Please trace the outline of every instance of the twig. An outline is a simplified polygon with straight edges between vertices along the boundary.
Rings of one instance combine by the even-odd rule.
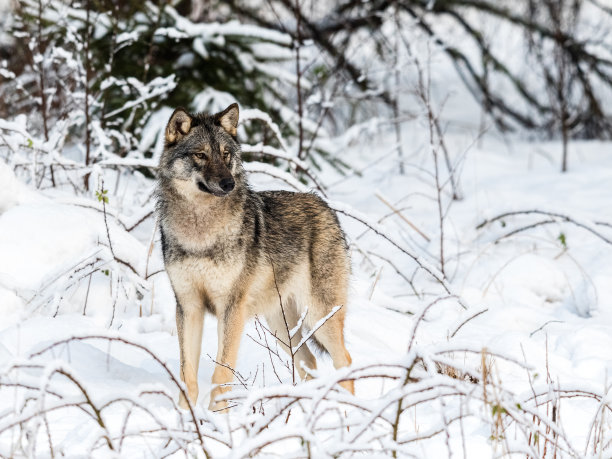
[[[91,281],[93,273],[92,272],[89,276],[88,284],[87,287],[86,294],[84,302],[83,315],[84,317],[86,314],[86,310],[88,299],[88,297],[90,289]]]
[[[473,319],[486,312],[490,309],[486,308],[477,312],[469,317],[458,326],[457,326],[453,332],[450,336],[452,338],[456,335],[459,330],[466,324]]]
[[[217,365],[221,366],[231,371],[232,373],[240,383],[245,389],[248,389],[245,380],[241,374],[229,365],[217,361],[210,356],[210,354],[207,354],[207,355],[211,361]]]
[[[102,202],[104,219],[109,246],[113,258],[116,258],[113,248],[108,225],[106,209],[106,202],[108,198],[105,196],[104,181],[102,178],[101,184],[101,188],[99,196]]]
[[[496,244],[502,240],[522,232],[532,229],[536,227],[559,222],[556,220],[552,219],[538,222],[522,227],[513,230],[509,232],[504,234],[496,239],[495,242]]]
[[[184,386],[174,375],[162,360],[145,346],[128,340],[124,338],[114,336],[94,335],[87,335],[85,336],[75,336],[62,340],[57,341],[36,352],[30,354],[29,358],[30,360],[47,352],[56,347],[72,341],[99,340],[115,341],[140,349],[156,361],[164,370],[174,384],[179,390],[188,402],[188,409],[192,419],[201,446],[207,458],[211,457],[209,452],[205,449],[202,434],[200,430],[198,421],[193,410],[193,406],[189,400],[185,391]]]
[[[480,229],[496,221],[509,216],[535,214],[548,216],[560,219],[563,221],[571,223],[590,232],[597,237],[609,244],[612,244],[612,240],[603,235],[587,224],[578,221],[567,215],[555,212],[552,212],[535,209],[531,209],[527,210],[506,212],[489,219],[486,219],[476,226],[476,229]],[[606,222],[588,222],[600,226],[610,226],[610,224]],[[546,224],[552,221],[545,221],[533,226],[537,226],[540,224]]]
[[[295,363],[294,359],[295,353],[293,350],[292,342],[292,338],[289,325],[288,324],[280,292],[277,281],[274,265],[270,254],[266,252],[271,266],[275,288],[277,293],[284,323],[285,325],[287,336],[287,344],[291,358],[291,365],[292,381],[295,386],[296,382],[295,377]]]
[[[302,338],[302,339],[294,349],[292,349],[292,354],[295,355],[300,349],[329,319],[340,309],[341,309],[342,305],[339,305],[332,308],[330,312],[325,316],[320,319],[317,322],[308,333],[307,335]]]
[[[413,259],[417,264],[440,284],[448,294],[455,296],[458,302],[462,308],[467,309],[460,297],[452,293],[452,289],[443,276],[438,270],[429,265],[426,261],[404,248],[392,238],[386,234],[382,228],[379,225],[371,223],[364,217],[360,216],[357,212],[347,209],[346,206],[338,205],[328,202],[331,208],[336,211],[352,218],[366,226],[393,245],[403,253]]]
[[[532,332],[531,332],[529,336],[530,338],[534,336],[533,335],[539,331],[540,331],[549,324],[552,323],[564,323],[563,321],[557,320],[550,320],[546,322],[541,326]]]
[[[393,262],[387,258],[380,255],[371,251],[366,252],[372,256],[376,257],[384,261],[390,265],[396,272],[400,276],[406,281],[411,288],[414,294],[420,299],[420,295],[417,291],[412,280],[413,279],[408,278],[405,274],[401,272]]]
[[[428,310],[435,305],[441,301],[447,300],[452,296],[447,296],[445,297],[441,297],[436,299],[424,307],[418,317],[411,331],[410,336],[410,340],[408,344],[407,351],[409,353],[412,348],[412,346],[416,337],[416,332],[420,324]]]
[[[380,201],[392,210],[394,214],[396,214],[403,220],[420,235],[428,242],[430,242],[430,238],[421,230],[403,215],[400,210],[387,201],[379,192],[376,192],[375,195]]]
[[[149,211],[144,215],[136,222],[132,225],[128,227],[126,227],[126,231],[130,232],[150,217],[154,215],[154,211]]]
[[[150,258],[154,247],[155,238],[155,234],[156,234],[159,222],[159,218],[156,218],[153,230],[151,236],[149,244],[149,246],[147,254],[147,258],[145,268],[145,279],[147,279],[151,276],[154,274],[149,275],[148,271]]]

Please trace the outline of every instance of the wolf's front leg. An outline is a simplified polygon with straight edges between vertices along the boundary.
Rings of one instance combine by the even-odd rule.
[[[203,305],[197,298],[185,296],[181,299],[177,294],[177,301],[176,320],[178,333],[180,352],[180,376],[187,388],[187,394],[192,404],[196,404],[199,392],[197,378],[201,348],[204,313]],[[188,409],[188,403],[181,391],[179,398],[179,406],[183,409]]]
[[[229,385],[234,378],[233,370],[236,364],[239,347],[246,317],[246,314],[242,306],[237,306],[227,309],[218,315],[218,350],[216,360],[216,366],[212,376],[213,389],[211,395],[209,409],[215,411],[222,410],[227,408],[227,401],[216,401],[220,396],[231,389]]]

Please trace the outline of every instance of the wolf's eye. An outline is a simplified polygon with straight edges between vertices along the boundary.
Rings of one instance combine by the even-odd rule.
[[[198,153],[194,153],[194,156],[200,160],[202,160],[206,159],[206,155],[204,153],[200,152]]]

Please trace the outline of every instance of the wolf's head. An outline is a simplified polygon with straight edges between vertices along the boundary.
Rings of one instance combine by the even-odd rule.
[[[165,147],[160,162],[160,178],[167,183],[172,184],[182,192],[190,195],[201,193],[218,197],[225,197],[233,191],[237,183],[243,180],[243,172],[240,156],[240,148],[236,138],[239,110],[238,105],[234,103],[224,110],[214,115],[202,114],[190,114],[182,108],[177,108],[171,116],[165,131]]]

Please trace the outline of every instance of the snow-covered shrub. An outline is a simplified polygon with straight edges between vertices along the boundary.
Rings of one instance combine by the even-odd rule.
[[[289,35],[253,25],[246,25],[223,15],[220,7],[214,18],[198,17],[193,20],[170,4],[149,2],[126,4],[84,2],[80,4],[58,0],[24,0],[9,15],[7,33],[14,38],[3,45],[11,57],[2,63],[2,76],[5,81],[0,90],[3,100],[0,117],[13,120],[16,115],[26,114],[26,125],[32,141],[39,139],[46,149],[81,163],[85,166],[81,171],[86,189],[96,185],[89,183],[90,165],[118,156],[138,159],[152,157],[161,147],[160,134],[167,120],[169,107],[185,106],[194,111],[218,111],[237,99],[242,107],[262,110],[269,123],[252,120],[242,125],[241,139],[252,144],[267,144],[294,153],[297,145],[280,143],[278,133],[293,140],[303,128],[312,132],[311,142],[325,132],[318,124],[297,113],[292,104],[297,79],[291,71],[294,59],[293,42]],[[56,168],[40,179],[42,183],[56,185]],[[251,150],[245,158],[270,160],[270,156]],[[325,155],[327,150],[315,144],[313,151]],[[302,75],[301,88],[311,84]],[[140,170],[150,175],[152,169],[145,167]]]

